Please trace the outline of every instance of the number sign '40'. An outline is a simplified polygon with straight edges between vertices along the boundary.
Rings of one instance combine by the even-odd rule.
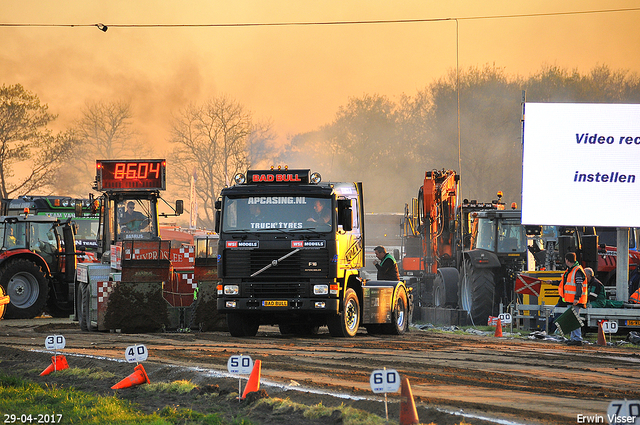
[[[400,387],[400,377],[397,371],[392,369],[386,369],[382,370],[374,370],[370,376],[370,384],[371,388],[374,393],[393,393],[398,391]]]
[[[128,346],[125,351],[125,358],[127,362],[132,363],[137,362],[141,362],[146,360],[148,356],[148,352],[145,345],[139,344],[141,345]]]
[[[45,348],[50,350],[52,349],[56,350],[65,348],[66,342],[64,336],[60,335],[51,335],[46,337],[45,342]]]
[[[247,355],[234,355],[229,358],[227,366],[228,368],[228,372],[234,374],[251,374],[253,367],[253,361],[251,357]]]

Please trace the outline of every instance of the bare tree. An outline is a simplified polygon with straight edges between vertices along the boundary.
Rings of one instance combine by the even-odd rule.
[[[82,142],[81,146],[77,149],[74,164],[60,176],[58,187],[67,193],[82,194],[86,193],[95,177],[95,159],[109,159],[140,158],[149,152],[141,142],[135,140],[137,134],[132,130],[133,120],[130,102],[120,101],[112,102],[103,102],[87,103],[82,112],[82,116],[76,123],[76,131]]]
[[[212,229],[214,222],[214,204],[222,188],[229,184],[235,173],[246,170],[249,166],[248,145],[250,141],[255,144],[260,143],[266,138],[273,137],[268,124],[257,125],[253,120],[251,114],[240,104],[226,96],[219,96],[212,99],[201,106],[192,105],[184,109],[174,121],[171,140],[176,146],[172,156],[172,166],[178,176],[177,180],[184,190],[188,188],[189,178],[195,170],[197,177],[197,195],[199,199],[203,216],[199,218],[201,224]]]
[[[28,194],[37,191],[51,191],[57,174],[68,158],[72,156],[78,141],[73,131],[69,131],[55,135],[46,126],[58,117],[48,112],[48,106],[41,104],[38,96],[24,89],[20,84],[8,86],[4,85],[0,88],[0,197],[7,198]]]

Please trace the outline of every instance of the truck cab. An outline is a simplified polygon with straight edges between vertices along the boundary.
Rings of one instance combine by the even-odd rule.
[[[405,332],[408,316],[408,294],[400,282],[369,284],[359,276],[364,262],[364,213],[361,183],[323,183],[319,174],[304,170],[272,169],[268,170],[252,170],[236,176],[236,185],[222,190],[216,213],[216,229],[220,235],[218,254],[218,310],[226,314],[230,333],[234,336],[254,336],[261,324],[278,325],[282,334],[309,334],[317,332],[320,326],[327,325],[332,336],[354,336],[362,322],[372,333],[384,323]],[[402,299],[402,319],[400,324],[390,316],[397,299]],[[379,297],[387,297],[382,304],[375,304]]]

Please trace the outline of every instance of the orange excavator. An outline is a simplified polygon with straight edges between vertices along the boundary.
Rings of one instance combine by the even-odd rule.
[[[499,304],[507,305],[513,299],[513,283],[518,273],[526,268],[527,242],[525,227],[521,223],[521,213],[513,204],[511,209],[506,210],[502,201],[502,193],[498,191],[498,199],[489,203],[465,200],[459,201],[459,187],[460,177],[454,170],[428,170],[416,197],[412,201],[411,208],[406,204],[403,222],[403,256],[400,264],[403,275],[411,280],[417,288],[418,306],[458,307],[467,311],[473,323],[483,323],[490,316],[499,314]]]

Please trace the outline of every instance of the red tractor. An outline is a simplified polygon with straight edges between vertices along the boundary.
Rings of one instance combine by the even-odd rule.
[[[74,234],[70,219],[62,221],[56,218],[43,216],[30,216],[27,214],[19,216],[0,216],[0,286],[10,301],[5,307],[5,319],[16,318],[29,319],[42,314],[46,309],[52,316],[61,317],[72,315],[75,286],[75,278],[77,261]]]

